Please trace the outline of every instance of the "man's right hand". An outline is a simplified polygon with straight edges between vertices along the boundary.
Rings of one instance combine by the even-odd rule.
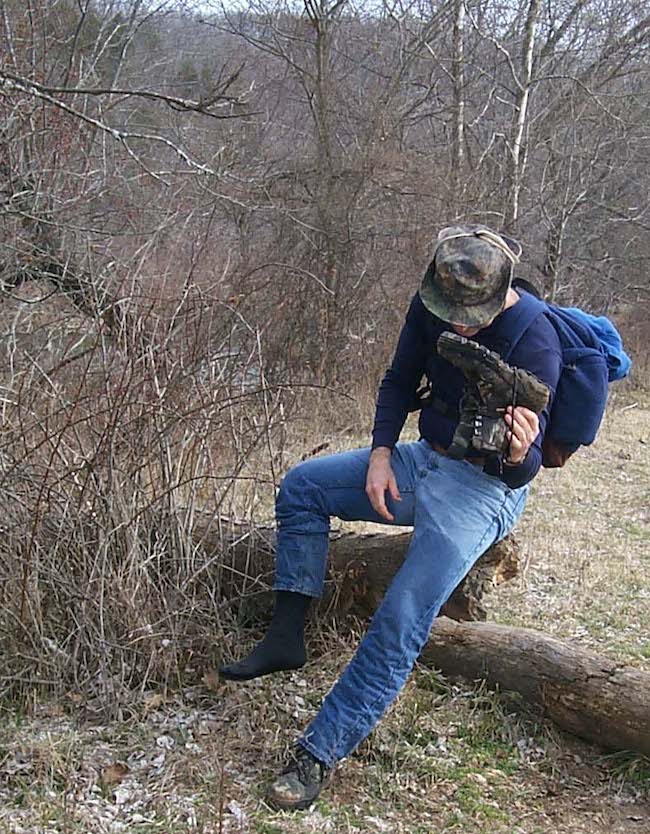
[[[393,522],[395,518],[389,511],[386,505],[386,492],[388,491],[395,501],[402,501],[391,464],[391,449],[384,447],[378,447],[371,452],[366,482],[366,493],[372,506],[378,514],[388,521]]]

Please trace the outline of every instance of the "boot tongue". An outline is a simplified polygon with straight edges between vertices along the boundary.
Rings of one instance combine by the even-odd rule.
[[[459,420],[454,433],[451,444],[447,450],[447,455],[454,459],[464,459],[471,446],[475,428],[475,422],[478,412],[479,401],[478,392],[473,384],[466,383],[459,405]]]

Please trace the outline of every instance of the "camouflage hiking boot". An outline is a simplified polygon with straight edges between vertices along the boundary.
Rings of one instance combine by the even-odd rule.
[[[292,755],[292,759],[282,773],[269,787],[266,794],[266,800],[271,807],[281,810],[298,810],[307,808],[316,800],[322,789],[328,785],[331,779],[332,770],[327,767],[304,748],[299,745]]]
[[[463,372],[467,380],[465,391],[460,403],[460,419],[450,447],[447,451],[450,457],[464,458],[469,450],[486,455],[495,454],[505,458],[509,454],[511,432],[503,417],[507,406],[523,406],[539,414],[548,404],[550,391],[547,386],[530,373],[522,369],[511,367],[495,353],[473,341],[453,333],[443,332],[436,343],[440,355]]]

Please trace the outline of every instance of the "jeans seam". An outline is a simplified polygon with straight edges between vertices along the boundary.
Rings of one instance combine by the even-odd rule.
[[[324,492],[328,492],[339,489],[345,490],[348,489],[358,489],[357,485],[353,484],[351,485],[345,485],[323,486],[321,488]],[[407,494],[412,493],[416,490],[413,488],[400,488],[400,493]]]
[[[514,491],[498,476],[487,473],[484,469],[473,464],[468,460],[465,459],[460,462],[468,465],[463,470],[470,472],[481,481],[488,484],[493,482],[502,489],[506,497]],[[486,482],[485,478],[489,479]]]

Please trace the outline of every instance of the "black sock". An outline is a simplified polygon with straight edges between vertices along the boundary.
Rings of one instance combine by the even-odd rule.
[[[266,635],[247,657],[241,661],[219,668],[219,674],[223,679],[239,681],[248,680],[275,672],[300,668],[307,661],[304,643],[304,628],[311,597],[299,593],[279,590],[276,594],[276,602],[274,614]]]

